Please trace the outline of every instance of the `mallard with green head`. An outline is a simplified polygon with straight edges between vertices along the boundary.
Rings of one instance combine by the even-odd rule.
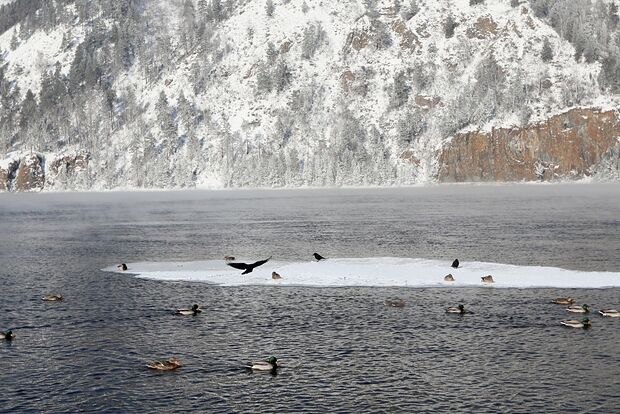
[[[175,313],[178,315],[182,315],[187,316],[193,315],[194,316],[202,312],[201,308],[198,304],[194,304],[191,309],[177,309]]]
[[[253,370],[262,371],[272,371],[278,368],[280,364],[275,356],[271,356],[265,360],[261,361],[255,361],[251,363],[246,367]]]
[[[573,313],[589,313],[590,309],[589,305],[585,304],[584,304],[580,306],[578,305],[573,305],[569,306],[566,310]]]
[[[599,312],[602,316],[609,317],[620,317],[620,311],[619,311],[615,309],[607,309],[605,310],[600,310]]]
[[[147,367],[151,369],[158,370],[166,371],[170,370],[174,370],[180,367],[181,365],[180,361],[176,357],[172,357],[167,360],[163,361],[156,361],[148,363]]]
[[[565,326],[573,328],[581,328],[586,329],[590,327],[591,325],[589,318],[585,317],[584,317],[580,320],[569,320],[561,321],[560,323]]]
[[[446,310],[447,313],[465,314],[469,314],[474,313],[470,311],[465,309],[464,307],[465,306],[461,304],[456,307],[448,307]]]
[[[554,299],[552,301],[553,304],[568,305],[572,305],[574,301],[571,297],[562,297]]]
[[[64,299],[65,298],[61,295],[43,295],[41,298],[41,300],[46,301],[63,301]]]
[[[2,331],[1,339],[9,341],[15,338],[15,335],[12,330],[11,331],[10,329],[3,332]]]

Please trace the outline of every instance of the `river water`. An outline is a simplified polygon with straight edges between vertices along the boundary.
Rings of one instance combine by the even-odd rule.
[[[404,257],[549,266],[588,271],[620,271],[620,184],[565,184],[561,185],[460,185],[414,188],[250,191],[213,191],[65,194],[0,194],[0,329],[12,328],[17,336],[12,342],[0,342],[0,412],[479,412],[620,412],[620,320],[590,315],[594,325],[588,330],[563,328],[558,321],[574,316],[548,300],[567,294],[597,309],[620,306],[620,289],[534,289],[256,286],[225,287],[200,282],[147,280],[99,270],[120,262],[210,260],[228,255],[301,261],[318,251],[330,257]],[[274,354],[283,364],[277,375],[251,373],[242,369],[245,362]],[[151,372],[144,363],[176,355],[184,365],[174,372]],[[196,317],[176,317],[171,310],[194,303],[205,304],[205,312]],[[475,312],[461,317],[444,313],[445,307],[462,303]],[[383,301],[396,296],[408,302],[405,308],[388,308]],[[39,296],[46,293],[64,294],[64,302],[42,302]]]

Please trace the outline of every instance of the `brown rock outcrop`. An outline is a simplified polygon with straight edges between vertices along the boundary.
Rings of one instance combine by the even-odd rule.
[[[20,160],[14,183],[13,191],[34,191],[43,189],[45,182],[45,178],[42,158],[35,154],[31,154],[26,156]]]
[[[350,33],[347,37],[345,45],[345,51],[352,49],[354,49],[358,51],[366,47],[370,42],[370,37],[367,32],[357,30]]]
[[[283,42],[282,42],[280,46],[280,53],[283,54],[288,53],[290,50],[293,44],[291,40],[287,40]]]
[[[480,17],[473,25],[473,26],[468,28],[466,32],[467,37],[472,38],[484,39],[492,37],[496,35],[498,31],[498,24],[489,16],[484,17]]]
[[[421,44],[418,38],[412,31],[408,29],[405,23],[401,20],[393,21],[392,28],[397,34],[400,38],[399,46],[404,49],[408,49],[413,50],[421,48]]]
[[[444,147],[439,157],[438,180],[444,182],[547,180],[560,177],[568,177],[577,178],[589,175],[591,167],[596,165],[604,154],[616,145],[620,136],[620,115],[615,111],[602,111],[598,109],[583,109],[579,108],[554,116],[543,122],[521,128],[506,128],[494,129],[491,133],[475,132],[455,135],[451,142]]]
[[[356,75],[352,72],[350,70],[346,70],[341,74],[340,78],[340,82],[341,86],[344,91],[348,91],[349,89],[350,84],[356,80]]]
[[[14,180],[19,164],[19,160],[14,159],[9,161],[4,167],[0,165],[0,191],[10,191],[12,182]]]
[[[420,165],[420,161],[416,156],[415,158],[414,152],[410,149],[406,149],[408,150],[403,151],[400,156],[401,159],[406,161],[413,165],[419,166]]]
[[[81,153],[77,154],[69,155],[64,155],[60,156],[50,163],[50,172],[57,174],[61,172],[71,175],[76,173],[86,168],[90,159],[90,154],[86,153]]]

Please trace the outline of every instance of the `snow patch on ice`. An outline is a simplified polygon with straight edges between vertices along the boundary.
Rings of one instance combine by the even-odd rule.
[[[591,288],[620,287],[620,272],[587,272],[540,266],[520,266],[496,263],[476,262],[467,262],[457,269],[450,268],[450,262],[428,259],[383,257],[381,258],[336,258],[318,262],[297,262],[271,261],[246,275],[241,275],[241,271],[230,267],[222,260],[215,260],[188,262],[149,262],[129,263],[127,272],[141,278],[172,281],[206,282],[224,286],[269,285],[317,286],[322,287],[365,286],[440,287],[457,287],[490,286],[498,288],[539,288],[546,287],[569,288]],[[491,274],[496,282],[489,285],[481,283],[481,277]],[[442,278],[450,272],[454,277],[456,282],[444,282]],[[274,281],[271,276],[272,270],[278,273],[284,278]],[[110,272],[119,272],[114,265],[102,270]]]

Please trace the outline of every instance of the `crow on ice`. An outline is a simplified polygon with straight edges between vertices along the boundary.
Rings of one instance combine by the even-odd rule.
[[[318,261],[325,260],[326,258],[315,252],[316,253],[313,253],[314,258]]]

